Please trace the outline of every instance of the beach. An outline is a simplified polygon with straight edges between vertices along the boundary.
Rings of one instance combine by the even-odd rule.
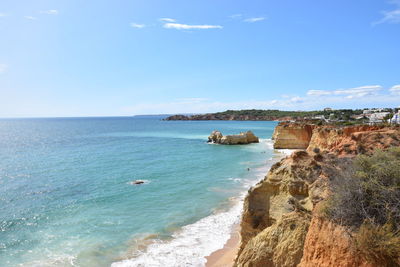
[[[220,249],[214,252],[210,255],[206,257],[207,262],[206,263],[206,267],[229,267],[233,265],[235,259],[240,246],[240,226],[241,225],[237,224],[232,227],[232,231],[231,236],[222,249]]]

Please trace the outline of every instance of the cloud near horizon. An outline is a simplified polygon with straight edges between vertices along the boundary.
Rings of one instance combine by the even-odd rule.
[[[372,25],[376,25],[384,23],[389,23],[393,24],[400,23],[400,0],[394,0],[390,1],[390,3],[395,5],[398,7],[394,9],[389,11],[383,11],[381,12],[383,16],[380,20],[372,23]]]
[[[340,89],[332,91],[322,90],[309,90],[307,93],[308,96],[315,96],[319,97],[321,96],[340,95],[344,95],[349,99],[358,98],[368,96],[375,95],[380,91],[384,88],[383,87],[379,85],[372,85],[370,86],[363,86],[354,88],[344,89]]]
[[[5,73],[8,67],[8,65],[6,64],[0,64],[0,74],[4,73],[4,71]]]
[[[166,23],[162,26],[165,28],[170,29],[184,30],[199,29],[222,29],[223,27],[219,25],[206,25],[208,24],[200,25],[193,25],[177,23]]]
[[[32,20],[37,20],[37,18],[32,16],[24,16],[25,19]]]
[[[160,18],[159,21],[166,22],[171,22],[169,23],[176,22],[176,19],[168,18]]]
[[[58,15],[59,14],[58,10],[52,9],[54,10],[49,10],[41,11],[40,13],[44,14],[53,15]]]
[[[322,90],[309,90],[304,96],[288,95],[283,95],[280,99],[266,100],[252,100],[232,102],[224,102],[207,98],[197,97],[183,98],[177,99],[173,102],[159,103],[141,103],[137,105],[122,108],[121,111],[127,114],[168,114],[191,113],[201,113],[216,112],[231,109],[270,109],[293,110],[315,110],[322,109],[326,107],[339,108],[358,108],[381,107],[396,107],[400,105],[393,96],[400,96],[400,85],[396,85],[386,90],[380,85],[374,85],[372,86],[363,86],[354,88],[333,90],[332,91]]]
[[[146,25],[145,24],[131,23],[130,22],[130,26],[133,28],[139,28],[140,29],[146,27]]]
[[[265,17],[252,17],[254,18],[249,18],[242,20],[245,22],[247,22],[252,23],[261,21],[265,20]]]
[[[391,94],[396,95],[400,95],[400,85],[396,85],[392,87],[388,90],[391,92]]]

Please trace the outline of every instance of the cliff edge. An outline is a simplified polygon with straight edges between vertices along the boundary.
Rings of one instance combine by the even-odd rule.
[[[275,148],[301,148],[305,150],[296,151],[271,167],[270,171],[262,181],[249,190],[244,202],[244,208],[241,224],[241,245],[234,266],[262,267],[277,266],[378,266],[366,258],[356,253],[348,229],[324,217],[321,208],[334,189],[332,185],[339,182],[350,173],[354,157],[359,154],[366,154],[371,153],[377,148],[385,149],[394,146],[400,146],[400,130],[396,128],[390,128],[371,126],[337,127],[281,123],[274,131]]]

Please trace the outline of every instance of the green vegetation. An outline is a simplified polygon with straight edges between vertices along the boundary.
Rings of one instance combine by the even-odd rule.
[[[304,118],[306,117],[311,118],[314,116],[323,115],[327,118],[332,117],[339,120],[352,120],[351,116],[355,115],[359,115],[363,113],[363,109],[358,109],[354,110],[350,109],[326,110],[314,111],[292,111],[270,110],[263,110],[252,109],[248,110],[228,110],[223,112],[213,113],[213,115],[219,115],[223,116],[227,115],[244,116],[255,116],[260,117],[264,116],[271,117],[300,117]]]
[[[250,110],[229,110],[222,112],[214,113],[214,115],[226,115],[247,116],[256,116],[263,117],[261,116],[276,117],[284,117],[288,116],[293,117],[300,117],[313,116],[318,115],[318,111],[291,111],[269,110],[262,110],[252,109]]]
[[[337,183],[333,187],[334,195],[327,201],[324,212],[332,220],[351,229],[354,234],[354,241],[357,248],[365,257],[377,263],[378,262],[387,266],[399,266],[398,258],[400,254],[400,148],[396,147],[386,151],[376,151],[372,156],[361,155],[356,158],[354,164],[354,168],[349,175],[345,178],[338,179]]]

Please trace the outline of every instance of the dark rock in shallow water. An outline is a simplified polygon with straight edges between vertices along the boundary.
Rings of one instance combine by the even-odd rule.
[[[130,184],[133,185],[138,185],[143,184],[146,182],[142,180],[133,180],[135,181],[131,181]]]
[[[208,138],[208,142],[220,144],[231,145],[246,144],[255,143],[259,143],[259,138],[253,134],[254,133],[250,131],[244,132],[246,133],[241,133],[237,135],[231,135],[223,136],[221,132],[214,130]]]

